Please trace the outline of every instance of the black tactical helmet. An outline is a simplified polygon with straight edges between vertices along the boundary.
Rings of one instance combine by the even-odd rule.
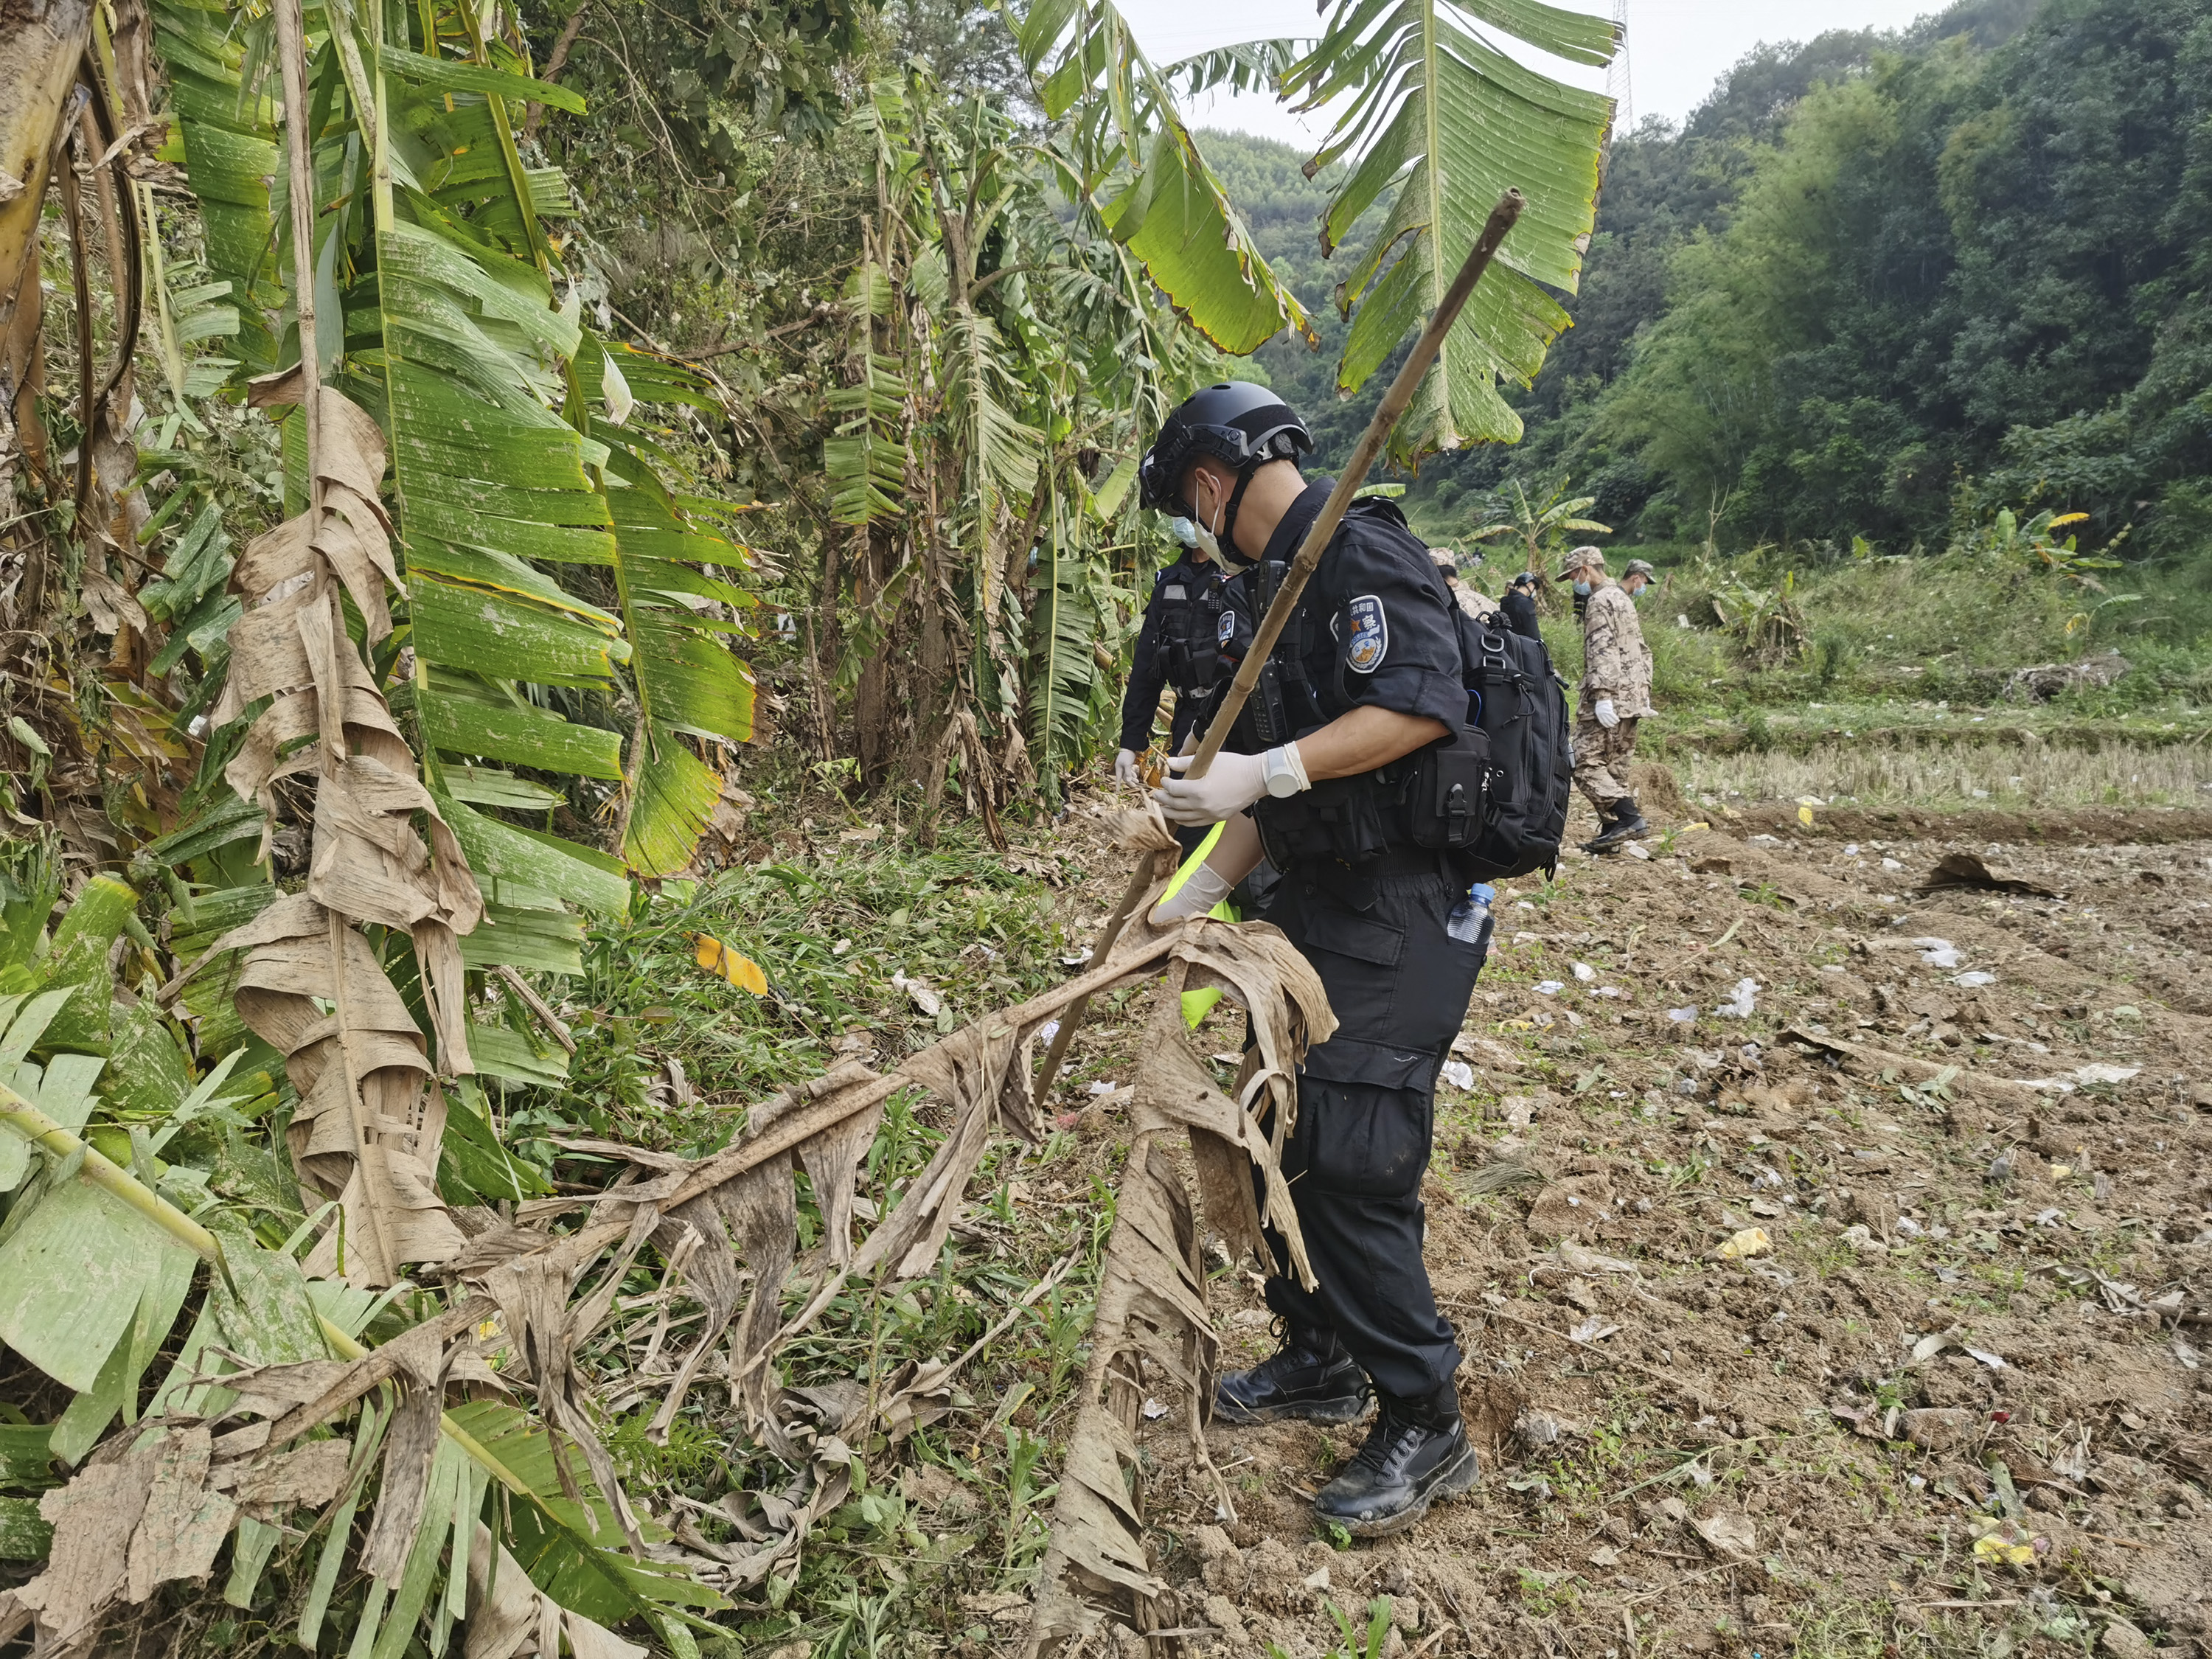
[[[1297,415],[1269,389],[1249,382],[1230,381],[1203,387],[1171,411],[1140,465],[1140,506],[1192,517],[1194,508],[1182,498],[1182,477],[1198,456],[1210,455],[1228,464],[1240,480],[1217,533],[1229,545],[1236,510],[1252,471],[1264,463],[1312,452],[1313,438]]]

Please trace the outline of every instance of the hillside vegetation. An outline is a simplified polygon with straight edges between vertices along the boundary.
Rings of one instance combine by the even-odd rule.
[[[1760,48],[1730,71],[1679,131],[1655,118],[1613,140],[1595,235],[1572,316],[1531,389],[1510,394],[1528,427],[1525,442],[1442,456],[1425,465],[1412,498],[1442,531],[1463,495],[1517,478],[1534,491],[1569,475],[1625,540],[1653,544],[1717,537],[1723,548],[1866,538],[1888,551],[1943,547],[1962,508],[2085,511],[2084,542],[2137,557],[2191,561],[2212,532],[2203,482],[2212,459],[2202,403],[2212,380],[2206,296],[2212,275],[2212,20],[2184,0],[1966,0],[1899,33],[1838,32]],[[1225,138],[1215,145],[1246,185],[1258,238],[1315,310],[1324,306],[1337,261],[1322,261],[1310,230],[1319,188],[1302,184],[1288,147]],[[1330,400],[1329,358],[1277,341],[1260,358],[1278,384],[1316,410]],[[1348,408],[1322,416],[1326,451],[1338,453],[1358,422]]]

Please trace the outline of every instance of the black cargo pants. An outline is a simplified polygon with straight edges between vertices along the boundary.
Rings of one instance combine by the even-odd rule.
[[[1318,973],[1339,1023],[1334,1036],[1310,1052],[1299,1076],[1297,1122],[1285,1146],[1284,1169],[1319,1289],[1310,1293],[1291,1279],[1272,1277],[1265,1292],[1269,1307],[1300,1330],[1335,1333],[1380,1392],[1403,1399],[1424,1398],[1450,1382],[1462,1359],[1449,1326],[1439,1315],[1422,1256],[1425,1211],[1418,1193],[1431,1156],[1436,1077],[1453,1037],[1460,1031],[1483,957],[1480,948],[1449,937],[1447,918],[1465,890],[1437,870],[1406,870],[1419,859],[1395,854],[1383,868],[1407,872],[1350,881],[1301,867],[1286,872],[1263,919],[1281,929]]]

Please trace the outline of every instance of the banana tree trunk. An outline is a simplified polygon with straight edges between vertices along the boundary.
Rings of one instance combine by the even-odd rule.
[[[72,88],[89,35],[92,11],[89,0],[25,0],[25,3],[0,6],[0,331],[4,333],[27,261],[33,257],[47,178]]]
[[[49,176],[90,32],[91,0],[15,0],[0,5],[0,585],[15,587],[13,620],[34,627],[44,613],[47,562],[43,532],[27,520],[16,493],[25,468],[43,483],[51,463],[35,402],[45,381],[40,333],[43,310],[37,252],[40,224]]]

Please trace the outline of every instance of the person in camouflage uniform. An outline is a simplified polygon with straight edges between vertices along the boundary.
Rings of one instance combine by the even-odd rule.
[[[1639,717],[1655,712],[1649,705],[1653,665],[1632,602],[1633,596],[1650,582],[1653,568],[1643,560],[1631,561],[1619,584],[1607,575],[1602,553],[1595,546],[1582,546],[1569,552],[1558,579],[1573,581],[1584,629],[1585,661],[1572,736],[1575,782],[1600,815],[1600,833],[1583,846],[1590,853],[1611,853],[1649,828],[1626,784]]]
[[[1462,574],[1457,556],[1448,549],[1431,548],[1431,557],[1449,594],[1458,608],[1477,622],[1491,627],[1497,625],[1498,605],[1466,580]]]

